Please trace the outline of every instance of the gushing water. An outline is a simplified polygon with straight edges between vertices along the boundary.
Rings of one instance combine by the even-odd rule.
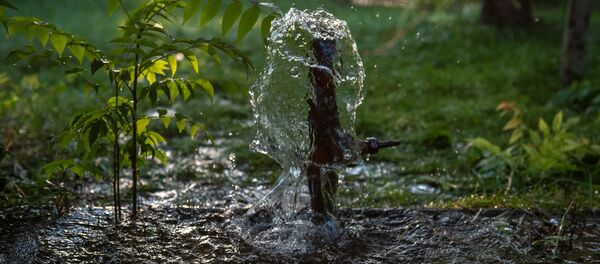
[[[256,124],[256,135],[250,146],[252,150],[268,155],[282,165],[283,171],[271,193],[249,210],[248,217],[252,227],[246,231],[246,237],[251,238],[255,245],[269,246],[279,250],[301,252],[308,250],[316,243],[330,240],[340,235],[341,229],[335,217],[336,204],[334,194],[338,178],[346,164],[361,162],[360,150],[355,141],[354,123],[356,109],[363,100],[363,88],[364,70],[355,42],[345,21],[340,20],[324,10],[302,11],[292,8],[286,15],[273,21],[267,46],[268,50],[266,67],[250,91],[251,100]],[[309,214],[309,208],[314,208],[315,188],[333,188],[322,199],[332,205],[322,209],[322,214]],[[309,182],[310,174],[318,176],[328,176],[326,181]]]
[[[364,69],[357,48],[346,23],[323,10],[307,12],[292,8],[284,17],[274,20],[268,42],[267,65],[257,81],[250,90],[251,102],[254,112],[257,134],[251,145],[252,149],[270,156],[286,168],[303,166],[311,150],[308,116],[309,108],[306,100],[312,100],[314,96],[309,74],[311,68],[320,67],[311,49],[311,42],[315,39],[335,40],[338,44],[334,59],[334,79],[336,84],[337,100],[341,124],[345,132],[354,135],[355,110],[363,101],[363,89]]]

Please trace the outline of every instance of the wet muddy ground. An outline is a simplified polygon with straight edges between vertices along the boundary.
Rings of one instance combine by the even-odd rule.
[[[194,156],[177,160],[165,168],[152,170],[141,182],[144,189],[141,199],[142,210],[135,221],[126,220],[118,224],[114,224],[112,207],[103,206],[110,203],[111,186],[101,182],[84,183],[75,191],[80,194],[71,203],[70,209],[51,207],[45,209],[33,208],[13,208],[0,211],[0,263],[352,263],[600,263],[600,211],[571,209],[566,212],[546,212],[539,210],[509,209],[458,210],[414,209],[356,209],[367,196],[402,187],[408,192],[421,195],[437,194],[441,191],[433,185],[411,182],[403,178],[393,178],[399,168],[381,163],[373,163],[349,169],[341,187],[350,194],[340,196],[341,209],[339,217],[342,228],[338,238],[325,241],[304,236],[311,225],[301,221],[282,225],[277,232],[264,234],[260,241],[248,235],[247,229],[256,229],[256,225],[247,221],[246,210],[269,192],[271,184],[260,177],[252,178],[235,164],[235,157],[216,147],[200,147]],[[369,189],[367,183],[384,182],[381,188]],[[127,190],[131,182],[123,179],[121,186]],[[188,173],[190,178],[181,178]]]
[[[239,234],[236,221],[243,218],[243,209],[215,209],[155,206],[143,210],[136,221],[126,221],[116,226],[112,220],[112,209],[93,207],[72,209],[69,213],[59,218],[47,219],[42,217],[25,221],[12,218],[17,216],[4,213],[0,230],[0,263],[361,263],[600,263],[600,216],[598,211],[585,211],[554,216],[538,211],[487,209],[483,210],[380,209],[345,209],[340,212],[340,218],[344,228],[339,238],[330,243],[312,242],[310,250],[294,252],[293,245],[276,245],[291,250],[267,249],[254,245]]]

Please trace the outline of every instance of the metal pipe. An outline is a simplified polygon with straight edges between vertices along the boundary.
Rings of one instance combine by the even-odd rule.
[[[311,145],[310,161],[307,167],[308,184],[311,197],[311,206],[314,212],[323,214],[335,214],[335,205],[334,196],[337,189],[338,176],[335,172],[323,170],[324,166],[337,162],[343,162],[343,152],[338,143],[341,139],[340,131],[342,131],[336,102],[333,61],[336,48],[336,40],[313,39],[312,44],[313,54],[319,66],[310,68],[309,76],[313,90],[313,95],[306,99],[309,106],[309,126]]]
[[[319,67],[310,67],[309,76],[313,94],[306,99],[310,108],[308,116],[311,150],[307,167],[308,185],[311,198],[311,209],[317,213],[335,215],[336,211],[335,200],[335,194],[337,190],[338,175],[333,171],[331,167],[349,162],[348,157],[344,157],[344,148],[351,148],[355,140],[349,135],[343,132],[339,118],[340,114],[337,107],[336,94],[336,84],[334,80],[335,72],[333,65],[334,57],[336,50],[336,41],[332,39],[314,39],[311,44],[313,54]],[[374,138],[368,138],[358,144],[362,155],[375,154],[380,149],[400,145],[399,141],[385,141],[381,142]]]

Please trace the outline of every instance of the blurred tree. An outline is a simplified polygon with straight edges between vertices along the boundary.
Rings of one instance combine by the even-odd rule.
[[[481,19],[481,23],[488,24],[499,26],[512,25],[529,25],[532,21],[532,12],[530,0],[482,0]]]
[[[585,61],[586,39],[588,29],[591,6],[591,0],[568,0],[567,13],[563,38],[563,60],[561,70],[562,81],[564,86],[568,86],[573,82],[582,78],[585,71]]]

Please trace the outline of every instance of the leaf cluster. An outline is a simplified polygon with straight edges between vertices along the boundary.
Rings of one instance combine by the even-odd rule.
[[[475,166],[474,171],[480,179],[499,177],[508,179],[507,192],[512,186],[513,176],[519,176],[519,182],[525,185],[542,181],[560,179],[559,175],[571,175],[566,178],[570,181],[577,181],[582,175],[591,177],[598,174],[598,169],[600,153],[600,145],[594,144],[588,139],[568,131],[579,123],[579,117],[573,117],[565,120],[562,112],[556,113],[551,123],[547,123],[543,118],[539,119],[535,128],[531,128],[523,121],[522,110],[513,102],[503,102],[496,108],[504,115],[508,114],[512,116],[502,129],[511,133],[505,148],[492,143],[481,137],[470,140],[470,144],[476,149],[480,151],[483,157]]]
[[[55,25],[32,17],[6,17],[5,8],[17,8],[4,0],[0,0],[0,19],[9,35],[26,35],[31,43],[9,53],[8,58],[12,63],[24,62],[29,64],[63,68],[66,75],[74,74],[97,92],[98,97],[110,91],[107,87],[114,87],[113,96],[104,99],[104,107],[77,114],[57,141],[66,147],[75,145],[80,158],[58,160],[50,163],[42,170],[49,175],[68,172],[81,176],[86,172],[94,172],[95,159],[102,156],[112,155],[119,158],[119,166],[131,165],[134,161],[143,162],[144,158],[156,159],[166,164],[166,156],[161,147],[167,140],[153,127],[152,122],[167,128],[174,125],[181,134],[187,130],[193,139],[200,131],[210,140],[205,125],[167,108],[179,99],[184,102],[196,97],[199,89],[212,98],[215,92],[210,80],[201,77],[200,55],[207,56],[220,63],[222,55],[244,66],[248,72],[253,68],[251,61],[237,48],[218,37],[212,39],[176,37],[167,30],[167,23],[178,27],[198,17],[198,26],[203,27],[221,14],[221,28],[223,37],[237,24],[237,41],[242,40],[251,30],[262,15],[261,34],[265,37],[270,29],[270,22],[281,13],[274,5],[241,0],[149,0],[129,11],[121,0],[108,0],[109,16],[119,9],[128,19],[118,28],[119,36],[109,41],[113,49],[109,52],[102,51],[93,43],[63,31]],[[180,75],[178,70],[185,61],[196,74],[192,77]],[[140,105],[150,106],[152,111],[140,111]],[[123,148],[114,148],[123,143]],[[103,94],[99,89],[107,89]]]

